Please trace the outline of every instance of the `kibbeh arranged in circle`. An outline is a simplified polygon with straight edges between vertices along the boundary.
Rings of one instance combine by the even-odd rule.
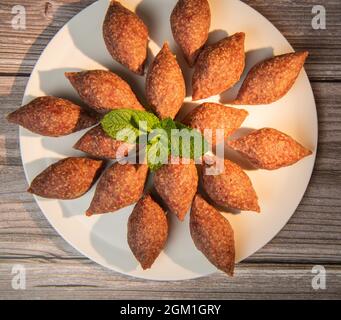
[[[45,136],[55,137],[64,136],[95,125],[98,121],[96,116],[92,115],[77,105],[68,100],[50,96],[43,96],[35,99],[6,116],[8,121],[19,125],[27,129],[32,132]]]
[[[78,198],[87,192],[98,178],[102,170],[104,162],[100,160],[94,160],[89,158],[79,157],[70,157],[61,160],[51,165],[38,175],[32,182],[28,190],[31,193],[45,198],[66,200]]]
[[[114,73],[106,70],[88,70],[90,71],[74,72],[66,72],[65,75],[68,79],[83,101],[97,112],[102,113],[107,113],[112,110],[116,109],[125,108],[140,110],[144,110],[143,106],[140,104],[130,86],[124,80]]]
[[[113,58],[115,60],[135,73],[140,75],[144,75],[144,67],[147,57],[148,35],[148,29],[144,23],[135,13],[130,11],[117,1],[111,1],[110,5],[106,14],[103,26],[103,35],[104,41],[109,52]]]
[[[235,254],[234,233],[232,228],[227,219],[225,219],[223,215],[212,206],[207,203],[201,196],[197,194],[194,199],[193,202],[190,215],[190,234],[197,249],[202,252],[209,261],[216,267],[230,276],[233,276],[235,261]]]
[[[239,81],[245,66],[245,51],[244,46],[245,34],[241,32],[221,40],[214,44],[205,47],[199,55],[195,67],[192,79],[192,96],[193,100],[198,100],[207,98],[221,93],[235,85]]]
[[[182,70],[166,41],[148,68],[145,84],[146,108],[150,108],[155,114],[146,112],[128,83],[115,73],[104,70],[93,70],[64,73],[67,78],[80,97],[92,110],[88,111],[67,100],[50,96],[37,98],[8,115],[7,120],[43,136],[55,137],[64,136],[93,126],[75,143],[74,148],[96,158],[128,160],[131,151],[145,151],[146,163],[136,164],[115,162],[106,169],[101,177],[105,162],[85,157],[69,157],[56,162],[37,175],[29,187],[28,192],[45,198],[67,200],[77,198],[87,193],[99,178],[93,198],[86,212],[87,216],[114,212],[135,203],[127,225],[127,239],[129,247],[143,269],[150,269],[165,246],[169,229],[166,212],[149,194],[143,195],[149,168],[155,172],[153,183],[160,200],[170,213],[174,214],[182,222],[190,209],[189,226],[191,236],[195,245],[215,267],[232,277],[235,264],[235,251],[234,232],[228,220],[218,211],[219,207],[241,210],[260,212],[257,195],[247,174],[236,164],[227,159],[217,158],[212,152],[201,149],[201,164],[202,189],[215,207],[208,203],[198,192],[198,175],[195,163],[195,145],[188,139],[189,160],[171,156],[172,152],[184,157],[184,150],[175,150],[177,146],[184,147],[184,140],[170,145],[172,130],[186,128],[191,135],[201,138],[197,131],[204,135],[206,130],[212,130],[212,144],[224,143],[248,159],[256,169],[272,170],[291,165],[313,153],[292,138],[276,129],[264,128],[232,141],[228,139],[243,123],[249,113],[245,110],[208,102],[201,104],[188,114],[182,123],[173,120],[181,110],[186,96],[186,87]],[[210,6],[208,0],[178,0],[170,16],[170,24],[174,39],[180,48],[189,66],[194,68],[192,79],[192,100],[200,100],[219,94],[233,87],[240,79],[245,67],[245,33],[239,32],[210,45],[206,45],[211,22]],[[126,8],[118,1],[111,0],[103,22],[102,32],[105,44],[112,58],[137,75],[143,75],[148,51],[148,29],[138,15]],[[269,104],[283,97],[294,84],[309,53],[305,51],[280,55],[263,61],[254,66],[247,75],[233,105],[250,105]],[[134,133],[133,145],[119,139],[123,130]],[[170,162],[161,165],[148,160],[155,160],[164,151]],[[222,172],[216,174],[219,160],[222,165]],[[165,140],[157,129],[165,129]],[[215,134],[218,129],[224,130],[220,136]],[[148,126],[140,126],[141,121]]]
[[[207,0],[179,0],[173,10],[170,19],[173,36],[175,40],[180,47],[189,66],[193,67],[200,52],[207,40],[211,21],[211,13],[209,4]]]
[[[148,70],[146,81],[146,97],[153,111],[162,119],[169,118],[174,119],[174,118],[183,104],[186,93],[185,83],[181,69],[177,62],[176,58],[170,50],[168,43],[165,43],[161,50],[155,58]]]
[[[245,136],[233,141],[228,141],[228,145],[233,149],[237,151],[247,158],[251,162],[253,166],[259,169],[263,169],[272,170],[291,165],[295,163],[303,158],[312,154],[312,152],[287,135],[273,128],[264,128],[255,131]]]
[[[150,268],[165,246],[168,235],[168,223],[166,214],[162,208],[153,200],[149,194],[147,194],[140,199],[137,203],[128,219],[127,237],[129,246],[135,257],[140,263],[142,268],[146,269]]]
[[[308,51],[302,51],[304,52],[290,53],[276,56],[259,63],[251,69],[243,83],[236,99],[232,104],[247,105],[269,104],[278,100],[286,94],[291,88],[295,82],[301,70],[308,55]]]

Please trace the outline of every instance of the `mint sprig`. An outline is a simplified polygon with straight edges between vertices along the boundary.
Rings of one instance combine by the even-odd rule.
[[[118,109],[112,111],[105,115],[101,121],[102,128],[108,135],[114,139],[133,143],[142,134],[150,132],[154,126],[155,126],[159,123],[159,119],[153,114],[148,112],[130,109]],[[133,135],[135,135],[136,139],[133,139]],[[126,131],[127,136],[123,135]],[[132,133],[129,136],[129,131]]]
[[[161,120],[152,113],[146,111],[142,111],[129,109],[118,109],[112,111],[105,115],[101,122],[102,127],[106,134],[114,139],[131,143],[139,143],[139,138],[143,135],[147,135],[147,143],[146,147],[147,164],[152,171],[159,169],[168,159],[170,155],[183,158],[198,159],[208,151],[208,144],[200,132],[184,125],[169,118]]]

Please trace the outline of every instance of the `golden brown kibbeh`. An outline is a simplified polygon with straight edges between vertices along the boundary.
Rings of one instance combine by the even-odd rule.
[[[259,63],[251,69],[243,83],[236,99],[232,104],[247,105],[269,104],[278,100],[286,94],[291,88],[295,82],[301,70],[308,55],[307,51],[302,52],[292,53],[277,56]]]
[[[198,181],[198,176],[196,167],[193,161],[189,164],[185,164],[181,163],[177,164],[172,163],[163,165],[160,169],[156,171],[154,178],[154,186],[157,192],[171,212],[177,216],[179,220],[183,221],[187,212],[190,208],[194,196],[197,191]]]
[[[295,163],[303,158],[312,154],[312,152],[304,147],[292,138],[289,136],[275,129],[269,128],[264,128],[255,131],[243,137],[233,141],[228,142],[229,146],[243,155],[257,168],[262,169],[272,170],[291,165]]]
[[[227,208],[260,212],[260,208],[258,204],[258,199],[250,179],[244,171],[236,164],[226,159],[224,161],[224,172],[217,175],[209,175],[205,174],[205,170],[203,170],[203,174],[202,178],[204,190],[212,201],[219,206]],[[204,169],[205,169],[209,166],[204,163]]]
[[[245,65],[245,57],[244,46],[245,34],[241,32],[225,38],[214,44],[205,47],[199,55],[196,63],[192,80],[193,100],[198,100],[207,98],[219,94],[235,85],[239,80],[243,72]]]
[[[57,137],[67,135],[72,133],[92,126],[98,122],[95,116],[89,114],[79,106],[65,99],[49,96],[45,96],[36,98],[26,105],[21,107],[7,116],[8,121],[19,125],[35,133],[45,136]]]
[[[186,94],[185,84],[182,72],[176,60],[167,43],[165,43],[149,68],[146,80],[146,96],[151,108],[161,119],[168,118],[174,118],[178,112],[182,105]]]
[[[131,214],[128,221],[128,226],[127,237],[129,246],[134,255],[141,265],[144,270],[150,268],[164,247],[165,246],[168,234],[168,223],[166,215],[162,208],[153,200],[149,194],[143,197],[138,201]]]
[[[134,146],[125,142],[116,140],[107,135],[102,128],[100,124],[86,132],[74,146],[75,149],[82,151],[89,154],[94,157],[105,158],[111,159],[122,158],[128,154],[128,153]]]
[[[134,13],[123,6],[117,1],[111,1],[110,5],[106,14],[103,26],[103,37],[107,48],[112,57],[117,61],[135,73],[140,75],[144,75],[144,65],[147,58],[148,34],[148,30],[143,21]]]
[[[202,252],[211,263],[216,267],[231,276],[233,276],[235,261],[235,254],[234,233],[232,228],[227,219],[226,219],[212,206],[207,203],[200,195],[196,195],[193,202],[190,215],[190,230],[191,236],[197,249]]]
[[[37,176],[35,178],[32,182],[28,191],[29,192],[45,198],[68,200],[69,199],[74,199],[80,197],[88,191],[97,179],[103,167],[103,161],[79,157],[70,157],[61,160],[51,165]]]
[[[66,72],[65,75],[69,80],[74,88],[85,103],[99,113],[106,113],[114,109],[127,108],[129,109],[144,110],[144,109],[137,99],[129,84],[127,83],[117,75],[112,72],[104,70],[88,70],[90,71],[74,72]]]
[[[194,66],[197,57],[207,40],[210,27],[211,19],[210,7],[207,0],[179,0],[173,10],[170,19],[173,36],[175,40],[182,50],[185,58],[190,67]]]
[[[199,130],[203,134],[205,129],[209,129],[212,130],[212,144],[223,142],[219,139],[217,139],[215,130],[220,129],[224,130],[224,137],[225,139],[232,134],[235,130],[239,128],[245,119],[248,115],[248,112],[246,110],[229,107],[220,104],[214,103],[203,103],[203,104],[195,108],[190,114],[185,117],[184,123],[190,127]]]
[[[113,212],[132,204],[138,201],[142,196],[147,175],[148,169],[147,165],[143,164],[121,164],[116,162],[104,172],[97,185],[95,193],[89,208],[86,213],[87,217],[95,214],[99,214]]]

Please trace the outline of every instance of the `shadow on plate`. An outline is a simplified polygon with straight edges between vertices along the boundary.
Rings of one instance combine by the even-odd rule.
[[[211,32],[210,30],[206,44],[207,45],[211,45],[223,39],[224,38],[229,36],[229,35],[226,30],[218,29],[212,31]]]
[[[190,270],[194,272],[203,274],[208,272],[211,268],[213,273],[216,269],[211,265],[205,257],[195,246],[192,239],[190,234],[189,223],[189,212],[188,212],[183,222],[179,221],[177,217],[173,213],[168,213],[167,217],[169,224],[169,232],[167,242],[165,247],[163,251],[165,255],[166,255],[177,264],[188,270]]]
[[[29,177],[31,181],[39,174],[49,166],[54,163],[55,163],[61,159],[62,158],[42,158],[26,163],[25,167],[26,167],[27,172],[31,173],[30,174],[30,177]]]
[[[238,152],[234,150],[226,144],[225,143],[224,156],[225,158],[230,160],[238,165],[244,170],[250,171],[257,170],[250,162],[247,158],[243,156]],[[242,137],[247,135],[256,130],[255,129],[246,127],[242,128],[240,128],[229,137],[229,140],[235,140]]]
[[[198,106],[199,106],[200,103],[196,102],[184,102],[184,103],[178,113],[176,117],[176,120],[181,122],[182,121],[185,119],[188,114]]]
[[[130,250],[127,241],[127,223],[132,207],[130,209],[124,208],[116,212],[102,215],[98,217],[98,219],[95,223],[91,231],[91,242],[97,253],[105,259],[108,264],[118,267],[124,272],[128,272],[136,269],[138,265],[137,261]],[[116,243],[122,247],[116,247],[112,245]]]
[[[64,157],[79,157],[90,156],[83,152],[73,148],[76,143],[90,128],[87,128],[82,130],[65,136],[57,137],[42,137],[41,142],[42,146],[45,150],[49,150],[53,152],[61,155]]]
[[[149,37],[161,48],[164,42],[168,41],[172,47],[173,39],[170,24],[170,16],[173,9],[177,1],[164,1],[146,0],[142,0],[137,6],[135,11],[138,16],[143,20],[147,27],[149,32]]]

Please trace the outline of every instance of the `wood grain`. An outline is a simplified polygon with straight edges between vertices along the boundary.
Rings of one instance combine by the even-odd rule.
[[[78,261],[74,259],[56,259],[48,262],[29,259],[17,260],[13,260],[4,262],[0,261],[0,296],[9,299],[13,298],[20,299],[71,299],[75,298],[82,299],[134,299],[138,298],[151,299],[292,299],[334,299],[341,298],[341,266],[326,265],[327,279],[326,290],[314,290],[311,285],[313,276],[310,265],[242,264],[237,270],[234,278],[229,278],[220,272],[211,276],[192,280],[173,282],[166,282],[146,281],[113,273],[88,261]],[[27,283],[26,290],[12,290],[11,285],[11,270],[13,265],[18,263],[26,266]]]
[[[246,2],[270,20],[284,35],[296,50],[310,50],[310,56],[306,64],[307,72],[312,80],[341,80],[341,37],[340,24],[341,8],[339,0],[332,0],[294,1],[282,0],[272,1],[270,6],[268,0],[247,0]],[[0,72],[26,74],[30,73],[41,53],[49,41],[56,33],[70,18],[95,1],[91,0],[81,1],[74,0],[62,1],[23,0],[19,2],[27,8],[27,29],[20,31],[13,30],[11,26],[13,0],[2,0],[0,6],[0,29],[0,33],[7,36],[0,39]],[[313,5],[322,3],[325,7],[327,12],[327,28],[323,30],[314,30],[311,25]]]
[[[282,0],[275,1],[263,0],[245,1],[265,16],[284,34],[297,50],[308,49],[311,53],[306,69],[311,80],[317,104],[319,120],[319,137],[318,154],[313,175],[305,196],[294,215],[280,233],[262,249],[237,266],[233,280],[218,272],[211,276],[189,281],[173,282],[154,282],[127,277],[105,269],[84,257],[64,241],[49,224],[31,196],[25,192],[27,186],[20,157],[17,127],[6,123],[5,116],[20,105],[29,74],[44,47],[57,31],[74,15],[94,1],[65,0],[61,1],[21,0],[20,4],[25,5],[28,16],[28,29],[18,32],[10,27],[12,0],[2,0],[0,4],[0,93],[0,287],[0,299],[20,298],[24,299],[59,298],[97,299],[112,298],[136,299],[141,298],[227,299],[264,298],[295,298],[330,299],[341,298],[341,126],[341,9],[339,0],[322,1],[327,11],[327,29],[318,31],[311,29],[311,9],[314,4],[321,4],[321,0],[304,1]],[[14,264],[23,264],[27,270],[27,289],[23,291],[13,290],[11,286],[11,269]],[[325,265],[327,272],[327,290],[314,291],[311,285],[312,275],[311,268],[317,264]]]

